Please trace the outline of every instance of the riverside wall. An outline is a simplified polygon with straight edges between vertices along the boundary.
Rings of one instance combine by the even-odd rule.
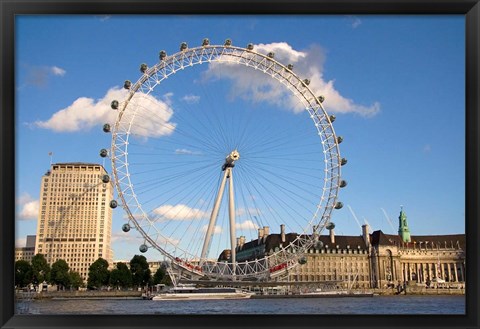
[[[142,291],[137,291],[129,290],[125,291],[121,290],[99,291],[92,290],[88,291],[72,290],[74,291],[50,291],[34,292],[28,293],[17,293],[17,298],[50,299],[63,299],[67,298],[90,299],[142,299]]]

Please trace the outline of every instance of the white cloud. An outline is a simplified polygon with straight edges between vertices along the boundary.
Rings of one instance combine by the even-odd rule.
[[[349,15],[347,17],[350,22],[352,28],[355,29],[359,27],[362,23],[362,21],[356,16]]]
[[[189,94],[189,95],[184,96],[181,100],[187,103],[188,104],[194,104],[199,103],[200,99],[200,96],[194,95]]]
[[[355,113],[365,116],[372,116],[378,113],[380,109],[380,104],[376,102],[369,106],[357,104],[351,99],[344,97],[334,86],[334,80],[325,80],[323,73],[323,64],[325,60],[325,53],[319,46],[312,46],[308,49],[303,51],[297,51],[284,41],[279,43],[263,44],[255,45],[255,50],[260,53],[266,54],[270,52],[275,52],[275,59],[281,63],[294,65],[293,71],[302,79],[310,79],[309,88],[318,96],[322,94],[325,98],[324,106],[329,113]],[[206,79],[230,79],[234,83],[229,96],[233,98],[239,97],[254,102],[264,101],[292,111],[296,113],[303,111],[304,107],[293,94],[277,81],[260,72],[256,71],[233,64],[215,62],[210,64],[205,76]]]
[[[192,208],[186,205],[182,204],[175,205],[164,205],[157,208],[153,210],[153,213],[162,217],[169,220],[189,220],[200,219],[205,218],[209,216],[209,214],[197,208]]]
[[[52,66],[54,67],[51,67],[51,71],[54,75],[59,76],[64,76],[66,73],[67,72],[63,69],[56,66]]]
[[[259,210],[255,208],[237,208],[236,211],[236,216],[242,216],[246,214],[253,216],[257,215],[257,216],[261,214],[260,210]]]
[[[176,149],[174,153],[176,154],[183,155],[200,155],[201,153],[202,152],[196,151],[194,151],[186,149]]]
[[[22,69],[23,68],[26,72],[26,83],[23,85],[30,85],[38,87],[47,87],[50,76],[63,76],[67,73],[65,70],[56,66],[35,66],[23,65]]]
[[[16,204],[21,205],[27,204],[26,203],[35,200],[27,193],[23,193],[22,195],[16,198]]]
[[[236,223],[236,225],[235,225],[237,229],[257,229],[260,227],[254,223],[254,222],[250,220],[247,220],[241,223]]]
[[[213,234],[221,234],[223,231],[222,227],[217,225],[214,227]],[[208,225],[204,225],[202,228],[202,232],[205,233],[206,233],[208,229]]]
[[[26,237],[22,238],[19,238],[15,240],[15,247],[20,248],[22,248],[26,246]]]
[[[127,90],[116,88],[111,88],[102,99],[96,100],[85,97],[80,97],[67,107],[57,112],[49,119],[45,121],[38,121],[33,124],[40,128],[48,129],[58,132],[75,132],[89,130],[93,127],[97,127],[104,123],[108,123],[113,124],[116,120],[118,111],[111,109],[111,101],[116,100],[121,101],[127,97]],[[144,94],[137,92],[134,97],[130,100],[129,109],[124,115],[124,120],[130,120],[135,115],[131,132],[132,134],[143,137],[158,137],[171,134],[177,126],[169,121],[173,114],[173,111],[167,103],[157,99],[150,95]],[[143,120],[148,117],[150,120]]]
[[[29,201],[22,205],[22,208],[19,214],[19,219],[26,219],[24,220],[31,219],[37,219],[39,210],[39,200],[32,200],[34,201]]]

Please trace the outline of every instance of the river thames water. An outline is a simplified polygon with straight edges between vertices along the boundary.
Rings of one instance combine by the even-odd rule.
[[[158,301],[134,299],[110,299],[94,300],[58,299],[32,300],[21,313],[38,314],[119,314],[123,315],[142,314],[289,314],[374,314],[384,315],[389,314],[395,315],[402,314],[456,314],[461,315],[465,314],[465,296],[402,296],[347,297],[335,298],[256,299],[228,300],[174,301]],[[16,307],[24,307],[21,302]]]

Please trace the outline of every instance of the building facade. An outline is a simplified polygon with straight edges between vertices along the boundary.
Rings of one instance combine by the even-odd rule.
[[[15,248],[15,261],[22,260],[24,260],[30,262],[35,254],[35,246],[36,236],[34,235],[28,235],[26,238],[26,243],[25,247],[19,247]]]
[[[112,264],[113,257],[111,247],[112,210],[109,205],[113,197],[113,186],[105,169],[100,164],[78,163],[58,163],[52,165],[49,171],[41,179],[39,212],[37,226],[37,236],[35,248],[35,253],[43,254],[50,265],[60,259],[65,260],[72,271],[78,272],[83,279],[87,279],[89,266],[100,257]]]
[[[335,236],[334,225],[330,226],[328,234],[318,236],[318,242],[301,256],[301,262],[286,274],[288,280],[300,282],[335,282],[337,286],[344,288],[383,288],[406,284],[424,286],[432,286],[440,282],[452,286],[464,286],[466,280],[465,273],[466,245],[465,234],[419,236],[410,234],[405,213],[402,208],[399,217],[399,228],[398,235],[388,235],[379,230],[369,233],[369,225],[363,225],[361,234],[357,236]],[[246,242],[244,237],[240,237],[237,242],[237,260],[241,261],[258,259],[270,255],[280,248],[294,242],[299,235],[295,233],[285,233],[283,224],[280,228],[280,234],[263,234],[270,231],[264,227],[260,229],[258,239]],[[219,261],[229,261],[229,250],[225,250],[219,257]]]

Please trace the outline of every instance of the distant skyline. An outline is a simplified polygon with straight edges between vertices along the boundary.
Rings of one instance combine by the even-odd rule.
[[[404,208],[412,235],[433,235],[465,233],[465,65],[464,16],[456,16],[280,16],[47,16],[17,16],[16,23],[16,223],[16,239],[20,247],[27,235],[35,235],[41,177],[49,168],[51,162],[85,162],[102,164],[110,171],[110,162],[99,157],[99,149],[110,147],[110,137],[101,131],[102,124],[116,119],[109,106],[111,99],[121,99],[123,80],[138,80],[140,63],[154,64],[158,59],[158,52],[164,49],[170,54],[178,51],[180,43],[185,41],[193,47],[201,44],[203,38],[209,38],[212,44],[221,44],[230,37],[234,45],[245,47],[249,42],[262,52],[274,49],[277,59],[295,62],[295,72],[311,80],[310,89],[326,96],[325,107],[328,113],[336,115],[335,131],[345,139],[340,147],[341,155],[348,159],[341,176],[348,181],[348,186],[340,191],[338,199],[346,205],[332,214],[337,235],[361,235],[361,224],[368,223],[372,230],[397,235],[400,207]],[[229,80],[233,89],[218,86],[240,106],[244,102],[259,102],[288,109],[275,116],[280,122],[297,111],[291,100],[274,90],[266,90],[263,83],[235,70],[229,71],[211,65],[205,78],[215,81]],[[115,260],[127,260],[139,253],[138,248],[143,240],[133,235],[126,237],[121,231],[125,216],[120,209],[114,212],[112,239]],[[208,95],[181,93],[184,80],[173,78],[166,82],[162,101],[176,111],[175,104],[187,107],[204,100]],[[177,155],[191,156],[200,155],[197,150],[180,146],[174,150]],[[158,254],[146,253],[148,260],[162,259]],[[162,215],[167,217],[169,208],[161,208]],[[275,223],[270,231],[279,231]]]

